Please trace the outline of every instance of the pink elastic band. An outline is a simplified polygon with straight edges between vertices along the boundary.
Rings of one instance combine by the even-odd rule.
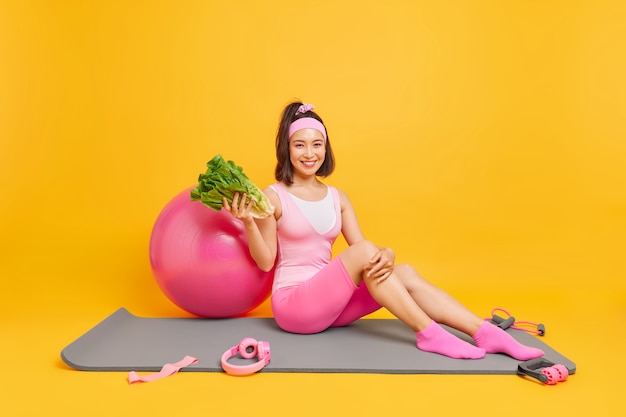
[[[134,370],[130,372],[128,377],[130,385],[139,382],[148,382],[160,379],[176,374],[179,370],[179,369],[193,364],[198,362],[198,359],[190,356],[185,356],[182,360],[173,364],[165,364],[159,372],[143,376],[139,376]]]
[[[290,124],[289,131],[289,137],[291,137],[296,131],[304,129],[309,128],[315,129],[321,132],[325,140],[327,137],[326,130],[323,124],[314,118],[308,117],[297,119],[297,120]]]

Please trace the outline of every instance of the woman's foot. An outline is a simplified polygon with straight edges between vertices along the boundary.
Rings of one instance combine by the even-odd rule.
[[[433,320],[430,325],[422,331],[416,333],[416,340],[417,347],[421,350],[441,354],[452,358],[463,359],[479,359],[484,357],[486,353],[484,349],[475,346],[462,340],[448,332],[435,322]]]
[[[488,353],[504,353],[518,360],[524,361],[540,357],[544,355],[543,351],[539,349],[523,345],[516,340],[509,334],[502,329],[486,321],[485,321],[474,335],[473,338],[478,346],[482,348]]]

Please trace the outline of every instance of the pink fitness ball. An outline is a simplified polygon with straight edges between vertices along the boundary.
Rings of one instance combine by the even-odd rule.
[[[225,210],[216,211],[199,202],[190,200],[190,188],[175,196],[163,209],[155,222],[150,239],[150,263],[156,282],[165,295],[180,308],[194,315],[209,318],[223,318],[243,315],[258,306],[268,298],[271,291],[273,271],[265,272],[258,268],[248,251],[248,245],[243,223]]]

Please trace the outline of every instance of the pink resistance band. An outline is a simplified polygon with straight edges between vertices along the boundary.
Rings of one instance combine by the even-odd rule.
[[[176,374],[181,368],[197,363],[199,359],[189,356],[185,356],[183,359],[173,364],[165,364],[159,372],[143,376],[139,376],[135,371],[131,371],[128,376],[129,384],[133,384],[139,382],[148,382],[160,379]]]
[[[327,137],[326,130],[323,124],[314,118],[308,117],[305,117],[298,119],[291,124],[289,128],[289,132],[288,134],[290,138],[296,131],[304,129],[309,128],[315,129],[321,132],[325,140]]]

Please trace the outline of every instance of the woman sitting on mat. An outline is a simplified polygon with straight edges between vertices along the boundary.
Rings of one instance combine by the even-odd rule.
[[[487,353],[504,353],[518,360],[529,360],[543,355],[542,350],[522,345],[502,329],[478,317],[445,292],[422,278],[412,266],[394,263],[395,255],[392,249],[379,247],[365,238],[358,223],[352,204],[345,193],[320,181],[319,177],[328,177],[334,171],[334,158],[327,130],[312,105],[294,102],[283,110],[276,140],[277,165],[275,171],[276,183],[263,190],[275,207],[274,215],[263,219],[254,219],[250,213],[251,203],[246,203],[247,195],[236,195],[231,203],[224,198],[223,206],[244,224],[251,255],[262,271],[269,271],[276,265],[271,301],[274,318],[283,330],[294,333],[308,334],[320,332],[330,327],[347,325],[366,315],[384,307],[416,333],[416,345],[420,350],[437,353],[454,358],[479,359]],[[341,231],[349,247],[332,259],[332,246]],[[467,334],[476,342],[476,347],[446,331],[438,323],[444,324]]]

